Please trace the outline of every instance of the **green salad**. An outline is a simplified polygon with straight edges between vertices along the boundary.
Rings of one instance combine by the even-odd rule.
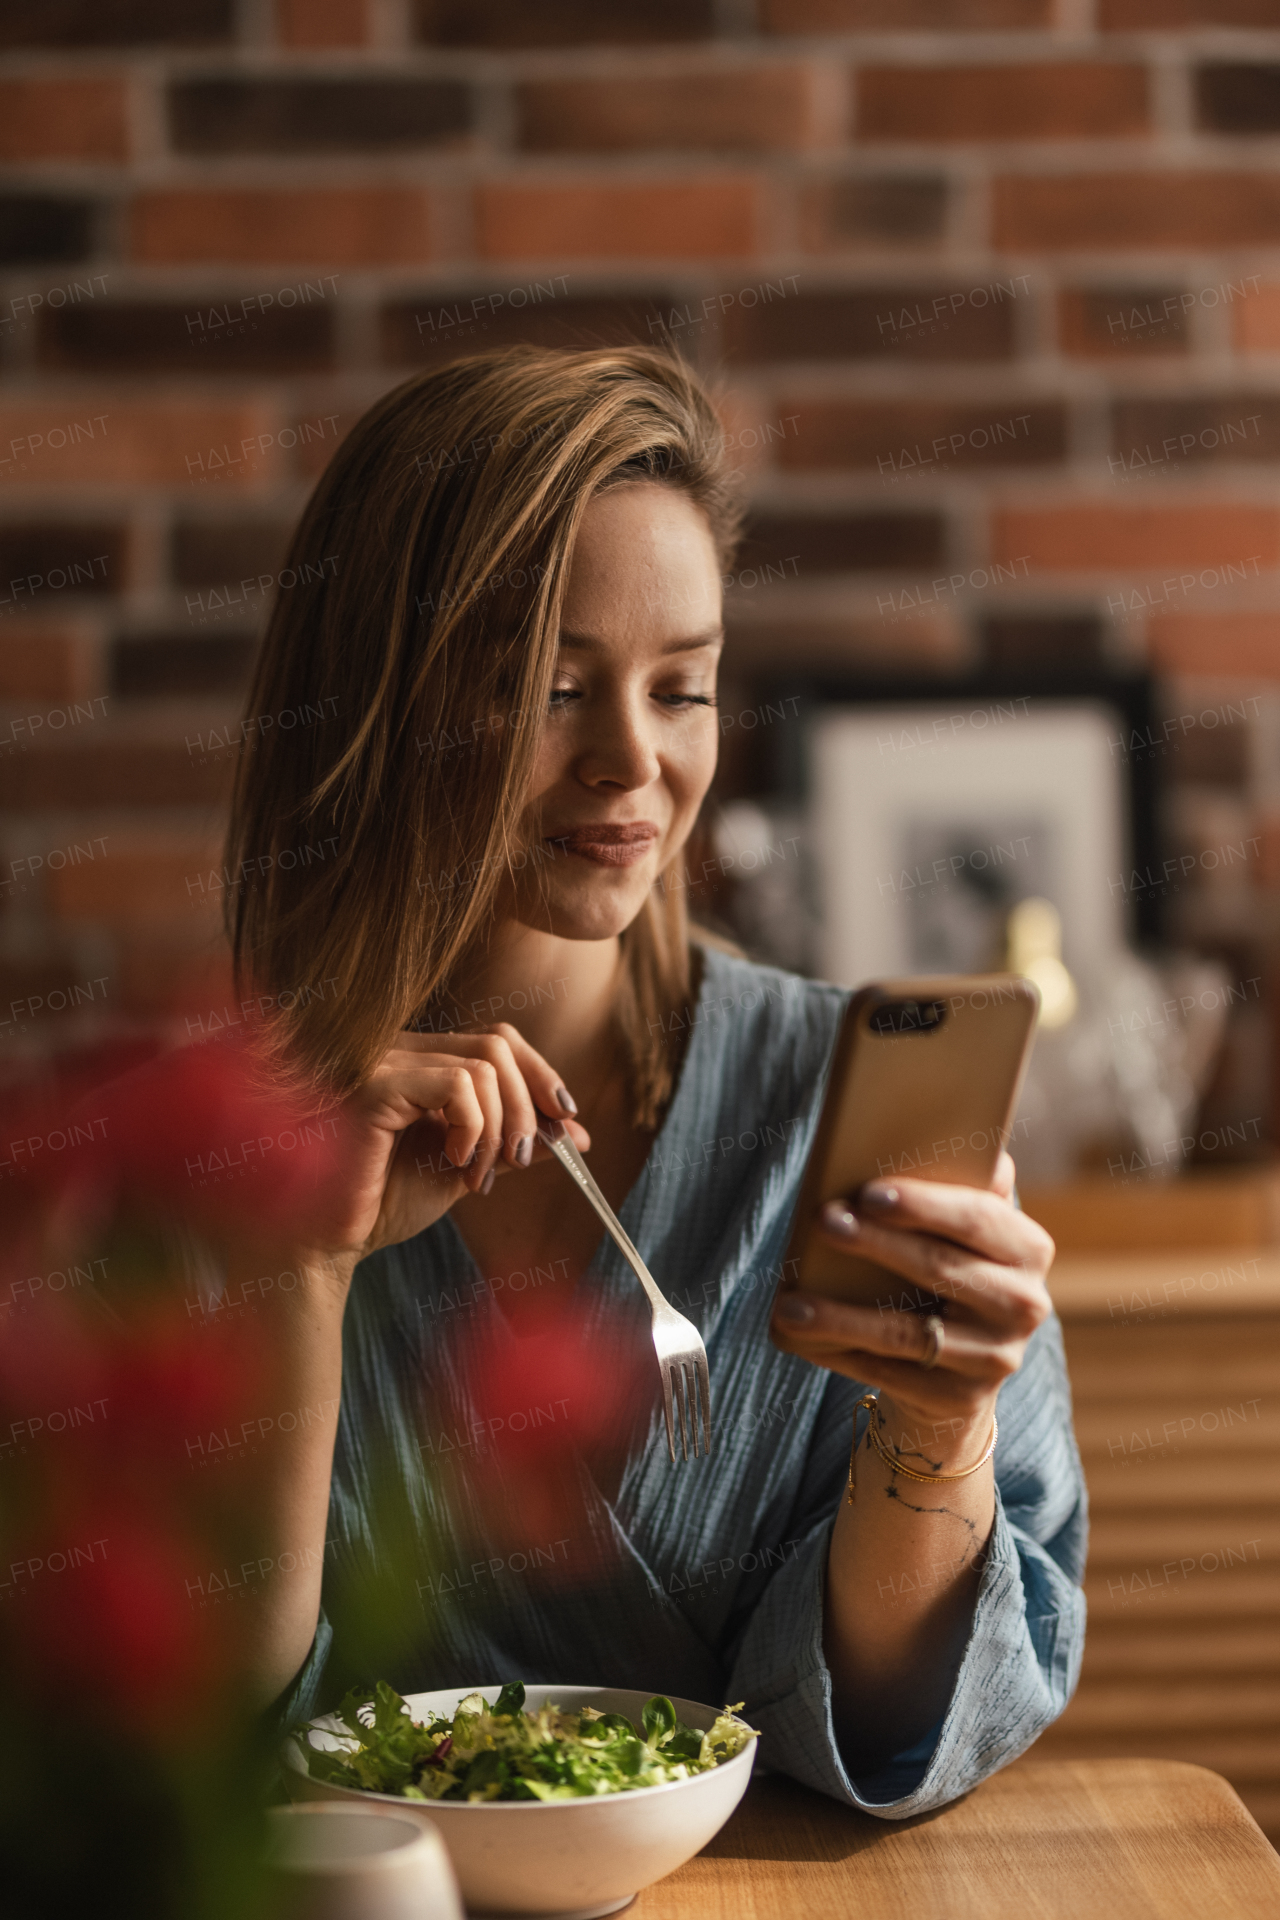
[[[624,1715],[587,1708],[566,1713],[551,1703],[526,1713],[524,1685],[508,1682],[491,1706],[478,1691],[464,1698],[451,1718],[434,1715],[424,1722],[414,1721],[402,1697],[382,1681],[371,1696],[353,1690],[343,1702],[338,1715],[357,1743],[340,1751],[319,1749],[304,1737],[299,1741],[312,1777],[338,1786],[399,1795],[422,1801],[564,1800],[645,1788],[680,1781],[711,1770],[741,1752],[757,1735],[726,1709],[705,1734],[682,1724],[666,1696],[655,1696],[645,1705],[639,1729]]]

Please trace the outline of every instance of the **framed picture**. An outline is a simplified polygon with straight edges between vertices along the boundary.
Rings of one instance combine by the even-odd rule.
[[[824,976],[851,986],[872,977],[912,973],[983,971],[1000,965],[1005,923],[1012,907],[1030,896],[1050,899],[1062,918],[1067,967],[1095,977],[1123,943],[1129,847],[1114,714],[1092,703],[1060,703],[1041,711],[1025,696],[963,705],[823,706],[811,712],[806,745],[809,768],[808,816],[820,930],[819,968]]]

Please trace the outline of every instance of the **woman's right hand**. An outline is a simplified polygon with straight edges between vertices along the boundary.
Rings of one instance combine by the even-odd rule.
[[[343,1264],[353,1264],[379,1248],[406,1240],[428,1228],[467,1192],[486,1190],[490,1175],[525,1167],[550,1151],[537,1138],[538,1125],[565,1126],[580,1148],[590,1148],[590,1137],[576,1121],[562,1121],[561,1077],[510,1025],[503,1023],[478,1032],[454,1035],[402,1033],[366,1082],[339,1109],[331,1173],[307,1232],[308,1250]]]

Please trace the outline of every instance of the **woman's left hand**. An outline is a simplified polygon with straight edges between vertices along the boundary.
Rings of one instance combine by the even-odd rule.
[[[822,1232],[827,1244],[873,1260],[903,1277],[906,1300],[938,1296],[943,1326],[937,1364],[924,1368],[933,1343],[922,1312],[852,1305],[801,1291],[780,1291],[774,1309],[771,1338],[780,1349],[879,1389],[897,1416],[933,1426],[937,1440],[948,1430],[957,1437],[973,1424],[989,1424],[999,1386],[1020,1367],[1030,1337],[1052,1309],[1045,1282],[1056,1249],[1046,1231],[1010,1204],[1016,1170],[1008,1154],[1003,1153],[990,1191],[907,1178],[868,1183],[846,1203],[832,1203],[824,1212]]]

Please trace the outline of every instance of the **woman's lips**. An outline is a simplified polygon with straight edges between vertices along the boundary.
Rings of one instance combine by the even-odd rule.
[[[545,836],[547,843],[558,850],[581,857],[601,866],[628,867],[637,864],[644,859],[659,836],[659,828],[649,821],[620,824],[592,824]]]

